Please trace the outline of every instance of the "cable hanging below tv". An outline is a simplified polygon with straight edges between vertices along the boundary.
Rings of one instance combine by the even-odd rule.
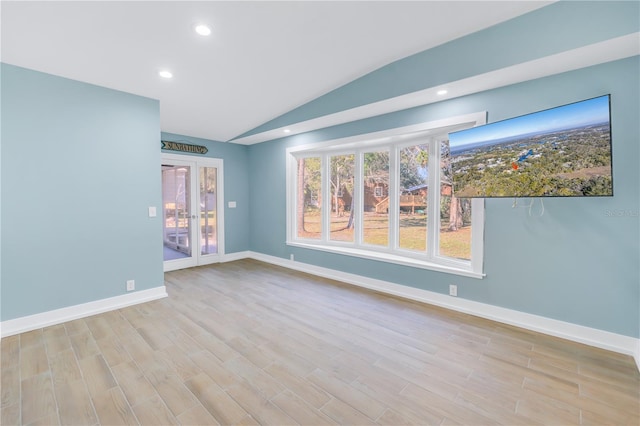
[[[613,195],[610,94],[573,103],[460,131],[450,133],[449,138],[452,174],[455,196],[462,198],[482,198],[505,197],[515,198],[538,197],[584,197]]]

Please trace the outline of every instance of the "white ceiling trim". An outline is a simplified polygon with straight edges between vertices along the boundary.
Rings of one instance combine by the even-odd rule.
[[[237,144],[250,145],[345,123],[442,101],[510,85],[625,58],[640,55],[640,31],[627,35],[589,45],[471,77],[400,96],[327,115],[229,141]],[[435,93],[442,89],[447,89],[448,93],[442,97]],[[285,133],[285,129],[289,129],[289,133]]]

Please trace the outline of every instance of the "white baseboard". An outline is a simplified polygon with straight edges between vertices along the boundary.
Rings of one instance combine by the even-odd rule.
[[[244,251],[225,255],[220,262],[228,262],[248,258],[323,277],[412,300],[434,305],[561,338],[632,356],[640,372],[640,339],[513,310],[424,290],[308,264],[250,251]],[[19,318],[0,322],[0,337],[5,337],[133,305],[167,297],[166,287],[161,286],[149,289]]]
[[[54,325],[133,305],[163,298],[168,296],[164,285],[155,288],[133,292],[109,298],[63,308],[27,316],[0,322],[0,337],[5,337]],[[222,255],[219,262],[229,262],[251,257],[251,252],[246,251]]]
[[[417,301],[442,307],[549,335],[632,356],[635,360],[640,372],[640,339],[575,324],[527,313],[429,291],[325,268],[255,252],[249,252],[249,258],[273,264],[350,284]]]
[[[158,299],[163,298],[168,296],[164,285],[157,287],[81,304],[45,312],[0,322],[0,337],[5,337],[85,317],[125,307]]]
[[[236,252],[234,253],[224,254],[221,258],[221,263],[224,263],[239,260],[248,258],[252,257],[252,252],[248,251],[244,251],[240,252]]]

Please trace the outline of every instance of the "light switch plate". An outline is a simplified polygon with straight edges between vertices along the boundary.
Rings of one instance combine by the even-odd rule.
[[[149,217],[156,217],[157,215],[156,207],[154,206],[150,206],[148,209],[148,213]]]
[[[231,208],[236,208],[236,202],[234,201],[229,201],[228,203],[228,207]]]

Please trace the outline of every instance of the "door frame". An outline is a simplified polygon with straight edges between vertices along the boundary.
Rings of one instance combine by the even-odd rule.
[[[197,157],[188,155],[170,154],[162,152],[160,165],[175,162],[190,166],[191,170],[191,195],[190,199],[192,215],[196,212],[198,224],[200,220],[200,206],[199,167],[215,167],[217,171],[216,175],[216,219],[217,253],[201,255],[201,237],[200,226],[191,226],[191,234],[192,256],[188,258],[163,261],[164,272],[215,263],[219,263],[224,255],[224,180],[223,159],[210,157]],[[162,208],[164,221],[164,204]]]

